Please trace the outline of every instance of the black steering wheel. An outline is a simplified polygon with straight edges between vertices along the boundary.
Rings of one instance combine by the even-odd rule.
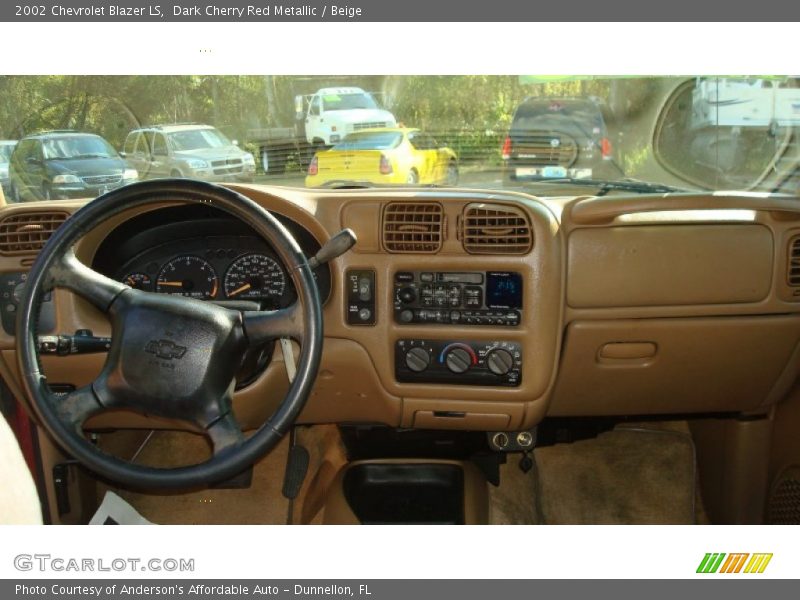
[[[240,473],[273,448],[296,420],[308,397],[317,374],[323,342],[322,310],[317,286],[306,258],[290,232],[269,212],[239,193],[213,184],[186,180],[156,180],[129,185],[104,195],[82,207],[53,234],[30,270],[18,315],[18,362],[26,392],[45,427],[63,448],[82,463],[104,477],[130,486],[161,489],[199,486],[221,481]],[[271,245],[291,276],[299,298],[292,307],[273,311],[237,311],[199,300],[140,291],[110,279],[79,262],[72,249],[78,239],[100,223],[126,210],[163,202],[196,203],[216,207],[244,221]],[[74,291],[109,316],[113,329],[111,345],[101,374],[90,384],[61,397],[52,393],[42,372],[38,354],[37,317],[42,297],[48,290],[60,287]],[[127,409],[154,416],[184,421],[207,434],[214,452],[207,461],[191,466],[163,469],[134,464],[102,452],[84,437],[82,424],[93,415],[112,409]],[[277,411],[251,436],[245,438],[232,411],[235,374],[247,349],[281,337],[294,338],[301,346],[295,377]]]

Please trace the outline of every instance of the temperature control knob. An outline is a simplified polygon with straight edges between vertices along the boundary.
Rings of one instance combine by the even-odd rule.
[[[490,371],[496,375],[501,376],[506,375],[513,368],[513,358],[510,352],[503,349],[496,349],[489,352],[486,359],[486,363]]]
[[[456,374],[460,374],[466,372],[470,367],[472,363],[472,357],[464,348],[454,348],[447,352],[445,359],[446,365],[450,371]]]
[[[424,349],[420,347],[413,347],[405,354],[405,361],[408,368],[414,372],[421,372],[427,369],[430,363],[430,354]]]

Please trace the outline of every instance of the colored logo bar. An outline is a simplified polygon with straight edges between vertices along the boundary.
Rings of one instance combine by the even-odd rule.
[[[697,568],[696,572],[706,574],[714,573],[725,574],[734,574],[743,573],[750,574],[763,573],[774,555],[771,553],[732,553],[728,554],[724,553],[706,553]]]

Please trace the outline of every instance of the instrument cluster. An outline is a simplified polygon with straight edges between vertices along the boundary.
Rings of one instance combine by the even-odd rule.
[[[170,294],[204,300],[245,300],[258,302],[265,308],[276,308],[290,305],[295,297],[295,290],[282,264],[272,250],[258,238],[242,236],[206,236],[165,243],[145,251],[126,263],[116,275],[117,279],[133,288],[150,292]]]

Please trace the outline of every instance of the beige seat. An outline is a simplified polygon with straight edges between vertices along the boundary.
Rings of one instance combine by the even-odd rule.
[[[35,485],[32,477],[13,432],[4,418],[0,417],[0,481],[5,482],[0,488],[0,524],[41,524],[42,520],[40,504]]]

